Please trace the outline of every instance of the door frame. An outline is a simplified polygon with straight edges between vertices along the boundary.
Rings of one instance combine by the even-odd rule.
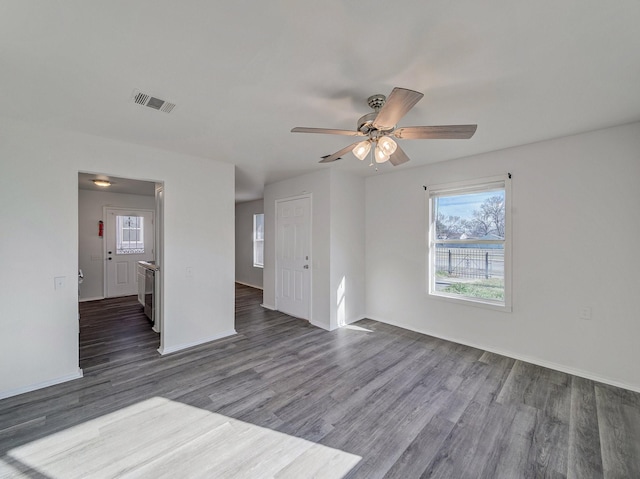
[[[309,200],[309,236],[308,240],[309,244],[310,257],[309,284],[308,319],[305,320],[312,324],[313,314],[313,262],[314,258],[313,251],[313,202],[311,193],[305,193],[305,194],[288,197],[275,200],[275,250],[275,267],[274,271],[275,279],[275,309],[279,311],[279,307],[278,302],[279,298],[278,251],[278,207],[279,203],[306,198]]]
[[[107,211],[113,210],[123,212],[140,212],[151,213],[152,217],[153,226],[152,230],[154,233],[152,248],[154,260],[156,259],[157,252],[156,249],[157,239],[156,237],[157,233],[156,224],[157,222],[155,210],[151,210],[142,208],[128,208],[115,206],[103,206],[103,215],[102,219],[105,225],[103,247],[103,257],[104,261],[103,270],[103,294],[104,298],[107,298],[108,277],[107,258],[108,257],[107,252],[108,247],[106,238],[109,233],[107,229]],[[134,271],[134,277],[137,277],[136,273]]]
[[[155,182],[155,209],[154,224],[155,228],[154,245],[154,255],[155,263],[158,268],[155,274],[155,283],[154,306],[156,317],[153,330],[160,334],[160,345],[158,352],[162,350],[164,346],[164,336],[162,332],[164,331],[163,307],[164,289],[164,197],[164,182]]]

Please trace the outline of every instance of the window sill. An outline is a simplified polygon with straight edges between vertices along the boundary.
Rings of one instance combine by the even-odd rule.
[[[497,311],[508,313],[512,313],[512,308],[511,304],[503,304],[485,301],[478,299],[436,293],[428,292],[428,297],[431,298],[457,304],[470,306]]]

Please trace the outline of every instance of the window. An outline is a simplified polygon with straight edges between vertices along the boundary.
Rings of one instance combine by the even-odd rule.
[[[255,214],[253,217],[253,266],[263,268],[264,266],[264,214]]]
[[[430,295],[477,304],[503,310],[511,311],[510,270],[510,181],[508,177],[496,177],[474,181],[427,187],[429,210],[429,275],[428,279]]]
[[[143,217],[133,216],[116,216],[116,254],[144,254],[144,228]]]

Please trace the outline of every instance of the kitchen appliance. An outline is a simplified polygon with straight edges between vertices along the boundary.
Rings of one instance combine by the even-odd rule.
[[[155,322],[156,301],[157,299],[155,284],[155,276],[159,269],[153,262],[139,261],[138,264],[138,300],[144,309],[144,313],[153,325]]]

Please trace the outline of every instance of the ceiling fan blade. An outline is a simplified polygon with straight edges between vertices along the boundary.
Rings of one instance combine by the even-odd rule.
[[[393,136],[399,139],[468,139],[472,137],[476,131],[477,125],[473,124],[471,125],[455,125],[433,126],[422,126],[404,127],[398,128],[393,132]]]
[[[390,156],[389,161],[395,166],[408,162],[410,160],[409,158],[399,145],[398,145],[394,153]]]
[[[424,96],[422,93],[411,90],[395,87],[384,103],[372,125],[375,129],[387,130],[394,127],[401,118]]]
[[[322,159],[319,163],[326,163],[335,161],[345,154],[351,152],[356,146],[359,142],[350,145],[342,149],[337,152]]]
[[[291,132],[311,133],[332,134],[350,136],[364,136],[364,134],[358,131],[345,130],[335,129],[313,128],[305,127],[296,127],[291,130]]]

